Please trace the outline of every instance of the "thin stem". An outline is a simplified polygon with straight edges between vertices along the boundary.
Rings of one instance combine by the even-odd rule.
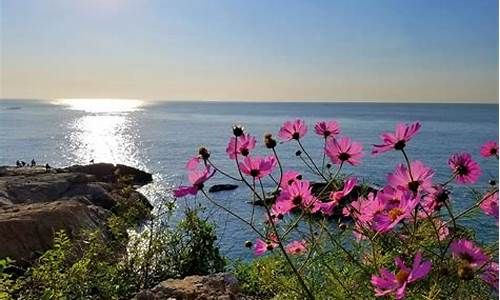
[[[413,182],[414,180],[411,169],[411,164],[409,159],[405,151],[403,150],[405,149],[401,149],[401,151],[405,159],[408,169],[408,170],[410,177],[410,178]]]
[[[307,157],[310,161],[321,177],[326,181],[328,181],[328,180],[319,169],[312,158],[311,157],[305,149],[299,139],[297,139],[297,142],[302,150],[306,155]]]
[[[325,137],[324,140],[323,152],[322,159],[322,166],[321,170],[322,174],[324,172],[325,162],[326,151],[325,150],[327,141],[327,137]]]
[[[214,163],[209,159],[207,159],[208,163],[217,171],[223,175],[231,179],[236,181],[240,181],[241,182],[242,180],[235,177],[231,175],[230,175],[227,173],[216,167]]]

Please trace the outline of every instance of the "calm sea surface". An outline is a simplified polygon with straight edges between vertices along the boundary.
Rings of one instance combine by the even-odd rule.
[[[312,103],[245,103],[159,102],[108,106],[82,103],[78,105],[37,101],[15,101],[1,100],[0,105],[0,164],[14,164],[17,159],[29,162],[33,157],[40,163],[56,166],[87,163],[93,158],[96,162],[110,162],[127,164],[144,169],[155,174],[155,183],[143,188],[144,192],[156,205],[160,205],[171,187],[186,181],[184,166],[187,160],[195,154],[199,145],[206,145],[212,153],[213,160],[222,168],[234,173],[233,164],[226,158],[225,149],[233,123],[243,123],[248,131],[259,138],[256,152],[265,155],[267,151],[260,141],[265,132],[277,133],[281,124],[286,120],[294,118],[304,118],[309,126],[309,133],[304,140],[305,146],[316,159],[321,159],[322,140],[313,134],[313,125],[317,120],[336,119],[341,125],[343,133],[364,144],[366,154],[360,167],[346,167],[345,172],[354,174],[368,181],[383,185],[386,176],[402,158],[399,153],[391,152],[375,157],[369,155],[370,145],[379,142],[379,134],[384,131],[392,131],[397,122],[421,121],[423,125],[421,131],[407,147],[411,159],[419,159],[436,170],[435,181],[444,182],[451,174],[446,162],[452,152],[469,151],[481,165],[483,172],[478,188],[484,189],[489,179],[498,178],[498,163],[494,160],[482,159],[479,155],[479,146],[488,139],[498,140],[498,105],[424,104]],[[246,227],[220,211],[209,207],[208,212],[216,222],[223,252],[233,258],[248,258],[252,254],[243,246],[244,240],[256,238]],[[251,206],[247,204],[248,191],[242,187],[233,191],[214,194],[216,200],[247,217],[251,211]],[[474,225],[480,239],[490,241],[498,236],[498,228],[490,218],[480,215],[464,222]],[[294,156],[297,146],[291,143],[278,146],[278,151],[287,166],[303,172],[308,180],[316,180]],[[455,211],[459,211],[471,203],[470,192],[465,188],[453,186]],[[179,201],[179,207],[207,202],[200,198]],[[231,183],[227,178],[216,177],[213,183]]]

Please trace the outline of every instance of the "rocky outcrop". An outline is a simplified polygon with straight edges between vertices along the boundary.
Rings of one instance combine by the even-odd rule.
[[[21,263],[26,262],[51,247],[54,233],[60,230],[64,230],[71,236],[75,236],[83,228],[94,229],[104,225],[108,216],[117,204],[126,200],[139,201],[151,208],[147,199],[141,194],[135,190],[129,191],[125,196],[122,190],[124,186],[132,184],[138,186],[151,182],[152,178],[150,174],[128,166],[101,163],[83,166],[77,165],[65,168],[49,169],[42,167],[0,167],[0,257],[10,257]]]
[[[209,192],[212,193],[223,191],[226,191],[233,190],[239,187],[238,185],[230,184],[215,184],[217,185],[213,185],[209,188]]]
[[[228,273],[220,273],[206,276],[190,276],[183,279],[169,279],[162,282],[152,289],[139,292],[133,299],[136,300],[165,300],[169,299],[182,300],[214,300],[251,299],[240,292],[238,281],[234,276]]]

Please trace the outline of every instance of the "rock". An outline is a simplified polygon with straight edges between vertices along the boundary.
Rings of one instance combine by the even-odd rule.
[[[71,236],[76,236],[81,229],[85,228],[94,229],[105,226],[107,217],[119,203],[124,203],[126,208],[130,203],[144,203],[150,210],[152,206],[144,196],[135,190],[128,191],[126,196],[123,191],[123,187],[130,184],[141,185],[151,182],[152,178],[151,174],[142,171],[128,166],[101,163],[83,166],[77,165],[65,168],[56,168],[48,170],[42,167],[23,167],[19,168],[0,166],[0,257],[8,256],[18,261],[29,261],[38,253],[49,249],[52,245],[53,236],[54,232],[63,229]]]
[[[36,252],[40,253],[50,248],[53,242],[54,233],[59,230],[64,229],[69,236],[75,236],[82,228],[95,229],[104,224],[110,212],[98,206],[84,204],[74,200],[68,201],[62,201],[46,202],[30,204],[21,204],[4,208],[0,208],[0,257],[9,257],[21,264],[29,261],[34,258]]]
[[[183,279],[169,279],[162,282],[155,287],[149,290],[144,290],[138,293],[133,299],[138,300],[165,300],[169,299],[184,300],[213,300],[218,299],[222,300],[243,299],[251,299],[240,292],[238,281],[232,274],[226,273],[218,273],[213,275],[201,276],[189,276]]]
[[[217,185],[213,185],[209,188],[209,192],[212,193],[223,191],[233,190],[239,187],[238,185],[230,184],[215,184]]]

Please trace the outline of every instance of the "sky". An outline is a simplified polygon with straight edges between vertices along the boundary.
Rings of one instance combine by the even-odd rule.
[[[498,0],[409,0],[281,1],[259,0],[244,1],[140,0],[0,0],[1,65],[0,98],[52,99],[57,98],[121,98],[153,100],[368,101],[498,102]]]

